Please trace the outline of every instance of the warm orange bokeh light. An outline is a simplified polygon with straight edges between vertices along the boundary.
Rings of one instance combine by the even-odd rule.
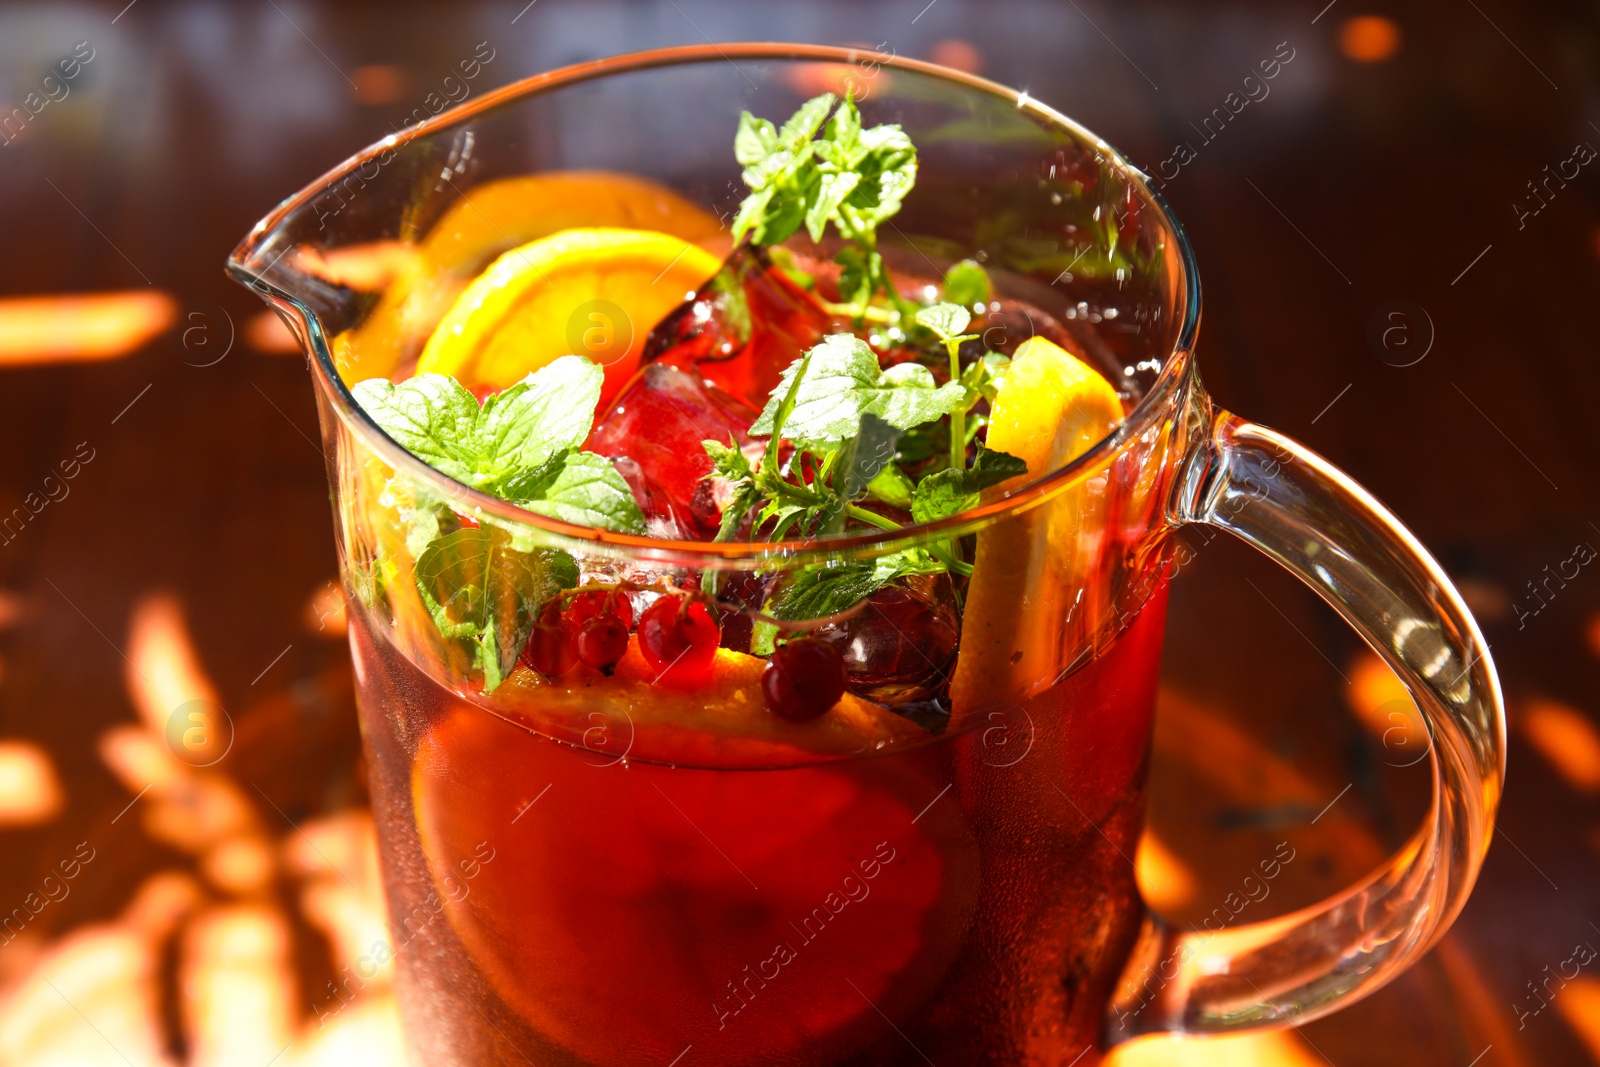
[[[192,1042],[191,1065],[269,1063],[291,1045],[299,1006],[292,998],[295,983],[290,961],[290,936],[285,918],[275,909],[257,906],[218,908],[191,924],[184,939],[181,966],[186,973],[184,1013]]]
[[[1600,1063],[1600,979],[1580,975],[1563,986],[1555,1000],[1555,1004],[1573,1032],[1589,1051],[1592,1060]]]
[[[215,706],[219,697],[200,665],[188,632],[182,606],[173,598],[162,593],[145,597],[135,606],[129,626],[126,680],[135,703],[146,725],[159,736],[164,736],[170,716],[185,703],[199,701]]]
[[[272,355],[297,355],[302,351],[298,341],[276,312],[269,309],[256,314],[246,321],[242,334],[247,344],[256,351]]]
[[[252,834],[240,834],[222,840],[202,856],[200,866],[207,881],[221,889],[242,896],[251,896],[265,892],[271,885],[276,872],[276,857],[272,846],[259,836]]]
[[[798,92],[809,97],[831,92],[841,97],[851,92],[858,101],[868,99],[877,88],[887,85],[891,74],[877,65],[882,61],[871,46],[860,47],[859,63],[813,63],[795,67],[784,74],[785,81]]]
[[[1388,717],[1398,703],[1413,704],[1409,693],[1399,678],[1382,659],[1368,650],[1363,650],[1354,657],[1348,670],[1350,682],[1347,698],[1352,709],[1369,732],[1378,738],[1395,724]]]
[[[350,80],[355,84],[351,94],[361,103],[369,105],[389,104],[399,100],[404,90],[404,69],[396,64],[369,64],[353,68],[350,72]]]
[[[386,288],[402,274],[416,270],[421,264],[421,254],[414,246],[398,241],[377,241],[324,250],[311,245],[300,245],[294,251],[294,263],[299,270],[333,284],[364,292],[377,292]]]
[[[1137,879],[1142,897],[1158,914],[1171,915],[1180,911],[1194,900],[1197,892],[1197,881],[1193,871],[1158,837],[1148,829],[1141,838],[1136,857]]]
[[[128,355],[168,329],[174,322],[177,310],[174,300],[164,292],[151,290],[89,294],[69,294],[0,299],[0,366],[79,360],[102,360]]]
[[[342,589],[336,581],[331,580],[315,592],[307,605],[304,617],[307,628],[326,637],[335,638],[343,637],[347,631],[346,605]]]
[[[1600,730],[1578,709],[1556,701],[1536,699],[1528,701],[1515,721],[1519,733],[1532,744],[1566,784],[1578,791],[1591,793],[1600,791]]]
[[[936,42],[928,57],[932,62],[968,73],[976,74],[981,72],[983,67],[983,55],[973,44],[961,39],[953,38]]]
[[[1346,57],[1359,62],[1371,63],[1383,61],[1393,56],[1398,49],[1401,41],[1401,32],[1396,23],[1385,17],[1368,15],[1351,18],[1341,26],[1339,34],[1339,48]]]
[[[1167,1037],[1142,1038],[1117,1048],[1104,1061],[1106,1067],[1326,1067],[1326,1061],[1291,1033],[1277,1032],[1237,1037],[1213,1037],[1194,1039]]]
[[[48,754],[41,746],[28,741],[0,741],[0,827],[34,825],[46,822],[58,815],[63,805],[63,793]]]

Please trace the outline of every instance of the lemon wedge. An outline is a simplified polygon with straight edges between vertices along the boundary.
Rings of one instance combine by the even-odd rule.
[[[959,657],[951,685],[952,711],[957,720],[981,708],[1016,701],[1066,668],[1066,623],[1094,560],[1104,507],[1103,477],[1091,476],[1060,491],[1044,504],[1001,520],[980,533],[963,618]],[[1025,460],[1030,480],[1061,468],[1107,436],[1124,417],[1121,403],[1113,387],[1091,367],[1052,342],[1036,335],[1018,347],[992,405],[986,445]]]

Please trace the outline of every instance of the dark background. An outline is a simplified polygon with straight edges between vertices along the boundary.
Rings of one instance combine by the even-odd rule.
[[[1198,152],[1163,189],[1193,240],[1206,290],[1199,363],[1219,404],[1299,437],[1393,507],[1461,584],[1492,645],[1510,706],[1510,770],[1500,829],[1475,896],[1449,939],[1417,970],[1364,1004],[1291,1034],[1215,1046],[1136,1049],[1127,1063],[1600,1064],[1600,961],[1570,977],[1574,947],[1600,940],[1600,575],[1546,582],[1583,544],[1600,548],[1594,316],[1600,291],[1600,161],[1532,192],[1583,144],[1600,151],[1600,13],[1592,5],[1455,2],[1138,3],[945,0],[881,3],[519,0],[449,6],[120,1],[0,6],[0,117],[83,41],[94,59],[0,151],[0,297],[141,291],[152,309],[151,338],[110,359],[32,352],[0,331],[0,515],[49,489],[63,462],[93,452],[57,498],[0,545],[0,910],[22,904],[86,840],[96,856],[18,937],[0,937],[0,1064],[384,1061],[396,1052],[385,982],[340,1016],[339,1047],[311,1008],[377,913],[346,652],[325,595],[335,571],[326,491],[306,370],[249,294],[222,277],[226,252],[278,200],[401,123],[480,41],[495,49],[472,93],[572,62],[661,45],[757,39],[850,43],[960,66],[1023,89],[1080,120],[1151,172],[1184,140]],[[1176,580],[1153,780],[1152,835],[1140,863],[1151,898],[1176,917],[1198,922],[1282,839],[1304,854],[1253,919],[1308,903],[1358,877],[1404,840],[1427,805],[1427,761],[1413,765],[1391,686],[1331,613],[1265,562],[1218,538]],[[174,762],[162,735],[167,715],[195,698],[225,709],[235,735],[227,760],[201,771]],[[1261,98],[1208,142],[1195,129],[1264,58],[1294,53]]]

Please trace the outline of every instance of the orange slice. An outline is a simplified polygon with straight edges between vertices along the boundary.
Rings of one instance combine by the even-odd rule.
[[[622,227],[668,233],[695,243],[720,258],[729,251],[730,238],[716,216],[660,184],[630,175],[599,171],[565,171],[500,179],[467,189],[416,244],[418,255],[413,269],[394,281],[362,324],[333,338],[335,362],[347,383],[380,376],[388,377],[417,354],[430,332],[471,278],[507,250],[562,230],[579,227]]]
[[[1067,666],[1065,624],[1095,559],[1103,509],[1103,480],[1092,476],[1062,490],[1044,504],[1002,520],[980,533],[963,617],[960,652],[951,685],[952,714],[963,719],[980,706],[1013,702],[1052,680]],[[1091,367],[1047,339],[1035,335],[1018,348],[993,403],[987,435],[987,446],[1024,459],[1031,479],[1060,468],[1107,436],[1123,417],[1122,405],[1113,387]]]
[[[911,721],[846,692],[826,714],[803,723],[788,720],[767,710],[760,686],[766,660],[728,649],[717,649],[709,681],[692,689],[677,688],[660,679],[641,654],[636,634],[611,677],[587,670],[579,678],[550,681],[526,669],[516,672],[494,696],[497,709],[536,730],[580,744],[596,724],[595,709],[600,709],[611,737],[606,750],[619,755],[686,766],[785,766],[874,751],[894,742],[920,739],[926,734]]]
[[[465,289],[439,323],[423,350],[416,371],[450,374],[467,385],[505,388],[558,357],[575,353],[603,366],[607,372],[601,407],[634,375],[649,330],[720,269],[720,261],[699,247],[670,234],[626,229],[568,229],[506,252]]]
[[[598,171],[568,171],[501,179],[473,187],[438,219],[420,245],[425,259],[438,268],[471,275],[508,249],[568,228],[616,227],[666,233],[703,246],[720,258],[727,253],[728,234],[715,215],[659,184],[630,175]]]
[[[976,847],[954,796],[936,801],[946,787],[931,750],[782,770],[698,770],[602,759],[519,728],[477,707],[460,706],[439,718],[418,744],[411,784],[419,842],[434,884],[455,888],[450,924],[489,987],[536,1032],[583,1062],[607,1067],[670,1062],[692,1043],[697,1064],[837,1063],[874,1040],[897,1040],[871,1005],[900,1020],[917,1010],[942,982],[972,923],[978,883]],[[488,847],[495,853],[468,883],[458,865]]]

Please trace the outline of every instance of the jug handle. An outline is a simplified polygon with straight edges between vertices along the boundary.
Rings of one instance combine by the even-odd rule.
[[[1380,502],[1320,456],[1279,433],[1217,410],[1182,460],[1169,513],[1173,525],[1206,524],[1227,530],[1286,567],[1325,599],[1393,669],[1411,693],[1425,722],[1433,775],[1433,800],[1422,826],[1382,868],[1337,896],[1280,918],[1212,931],[1177,930],[1155,915],[1148,917],[1105,1017],[1109,1044],[1150,1033],[1223,1034],[1301,1024],[1328,1014],[1379,988],[1427,952],[1460,912],[1487,852],[1504,776],[1505,722],[1501,693],[1486,644],[1464,603],[1435,560]]]

